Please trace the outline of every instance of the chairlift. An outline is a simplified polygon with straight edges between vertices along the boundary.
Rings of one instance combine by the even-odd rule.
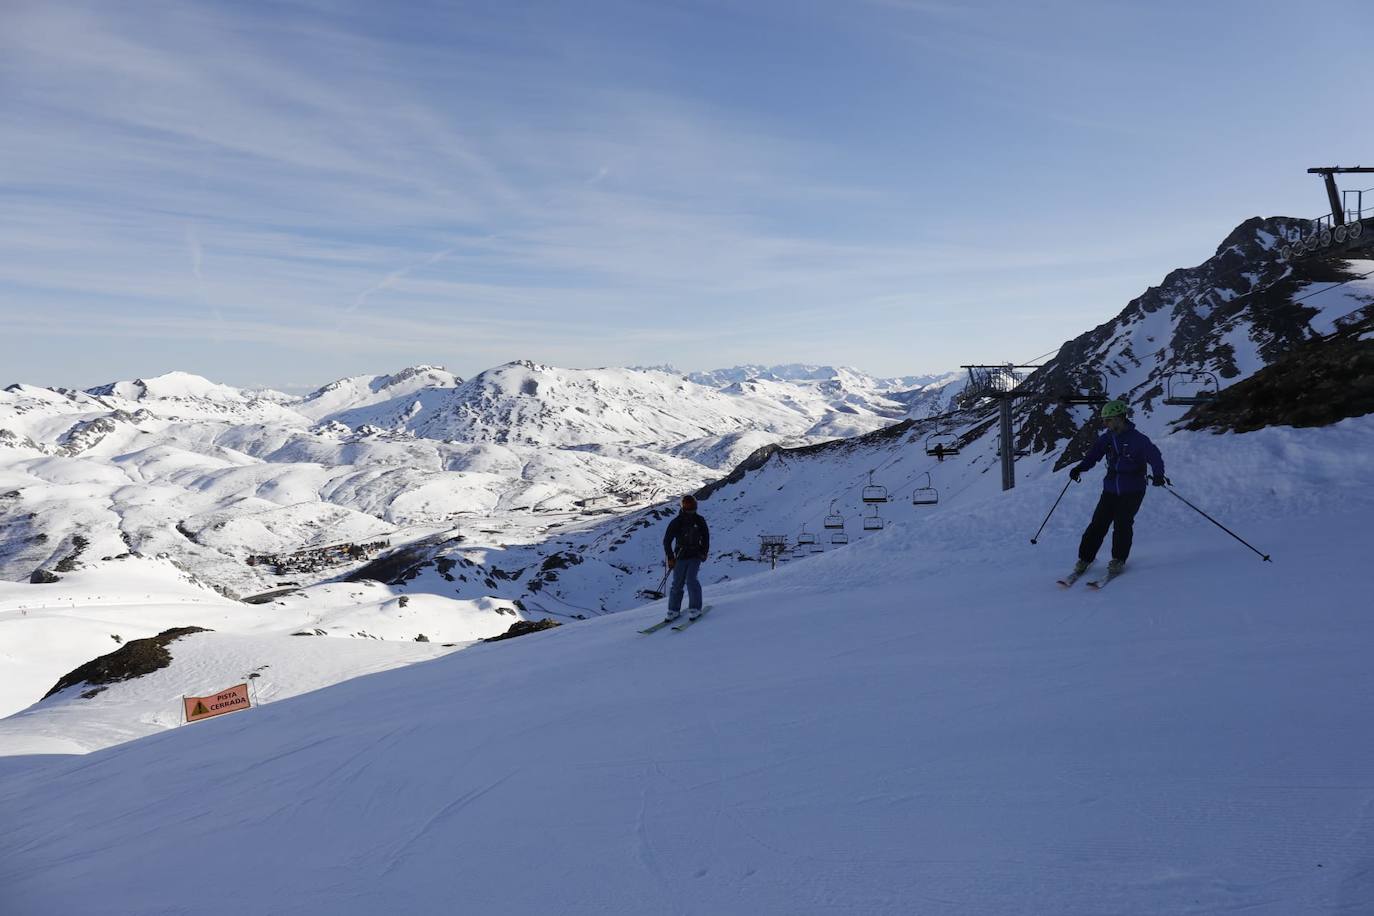
[[[809,550],[811,554],[819,554],[824,552],[824,548],[821,544],[817,543],[810,544]]]
[[[836,531],[831,534],[830,543],[834,546],[840,546],[847,545],[849,542],[848,534],[843,531]]]
[[[1105,403],[1110,400],[1106,378],[1102,372],[1089,369],[1078,372],[1080,377],[1071,391],[1061,393],[1058,398],[1061,404],[1068,406],[1077,405],[1096,405]]]
[[[838,511],[835,506],[836,500],[832,500],[830,506],[830,513],[824,518],[823,527],[826,529],[843,531],[845,525],[843,516]],[[832,543],[835,541],[832,536]]]
[[[1214,373],[1206,371],[1168,373],[1166,380],[1166,396],[1162,403],[1172,406],[1190,406],[1207,403],[1213,400],[1219,395],[1220,389],[1219,381]]]
[[[875,484],[873,481],[873,471],[869,471],[869,482],[868,486],[864,487],[862,493],[862,501],[867,504],[879,504],[889,502],[888,490],[885,486]]]
[[[953,433],[947,432],[943,433],[934,433],[926,439],[925,446],[926,454],[935,457],[942,462],[946,456],[954,456],[959,454],[959,438]]]
[[[796,540],[796,545],[800,547],[816,545],[816,538],[814,534],[807,531],[804,523]]]
[[[884,525],[884,521],[878,513],[877,505],[871,506],[871,514],[863,516],[863,529],[867,531],[883,530]]]
[[[926,486],[917,488],[913,491],[912,502],[912,506],[930,505],[934,505],[938,503],[938,492],[933,486],[929,472],[925,472]]]

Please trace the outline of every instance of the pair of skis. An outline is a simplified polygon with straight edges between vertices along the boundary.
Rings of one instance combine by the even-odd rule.
[[[705,605],[698,615],[687,617],[672,627],[674,631],[681,632],[694,624],[711,609],[711,605]],[[665,618],[665,619],[647,628],[637,631],[642,634],[651,634],[673,623],[680,618]]]
[[[1086,586],[1094,590],[1100,590],[1115,578],[1121,575],[1121,571],[1112,571],[1109,569],[1105,576],[1100,579],[1087,582]],[[1084,573],[1079,573],[1072,572],[1056,581],[1061,588],[1067,589],[1072,586]]]

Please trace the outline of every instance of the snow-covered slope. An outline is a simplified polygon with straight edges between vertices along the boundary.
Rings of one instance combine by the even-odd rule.
[[[1374,632],[1358,576],[1372,496],[1341,485],[1374,444],[1374,426],[1366,417],[1323,429],[1170,436],[1165,451],[1178,487],[1275,557],[1267,565],[1162,490],[1146,498],[1129,573],[1102,593],[1056,590],[1052,578],[1070,563],[1096,487],[1073,486],[1035,548],[1026,542],[1057,493],[1062,476],[1031,468],[1015,492],[956,496],[936,515],[906,514],[870,539],[802,563],[711,586],[712,614],[688,632],[637,636],[658,608],[606,617],[389,671],[73,759],[13,758],[0,781],[0,876],[9,912],[370,913],[374,911],[818,913],[1091,914],[1360,912],[1373,897],[1374,738],[1361,723],[1374,680],[1365,652]],[[218,653],[225,671],[312,664],[308,657],[271,656],[246,638],[214,647],[205,635],[172,644],[178,659],[199,667]],[[129,683],[126,688],[175,708],[180,682]],[[169,868],[168,863],[206,861],[233,848],[233,871]],[[102,712],[123,716],[117,685]],[[55,713],[75,703],[62,695],[47,702]]]
[[[285,592],[268,601],[250,605],[228,600],[167,560],[127,557],[63,575],[62,582],[38,586],[0,582],[0,709],[6,714],[32,706],[65,674],[129,641],[146,638],[173,627],[198,626],[216,631],[204,639],[253,636],[265,647],[305,636],[345,637],[326,641],[339,646],[337,662],[323,672],[314,661],[305,681],[278,668],[263,683],[272,689],[298,693],[357,675],[362,650],[390,666],[432,656],[442,644],[464,643],[502,633],[520,616],[511,602],[430,594],[402,596],[375,582],[319,586],[305,594]],[[51,703],[40,703],[21,717],[0,720],[0,754],[86,751],[175,725],[177,720],[139,707],[140,686],[129,698],[118,689],[94,702],[70,695],[73,704],[57,713]],[[236,678],[242,673],[208,663],[175,666],[166,676],[188,694],[219,677]],[[421,636],[428,649],[352,650],[343,646],[360,640],[412,644]],[[99,708],[113,702],[123,712],[102,717]],[[85,721],[92,715],[111,727],[103,731]]]

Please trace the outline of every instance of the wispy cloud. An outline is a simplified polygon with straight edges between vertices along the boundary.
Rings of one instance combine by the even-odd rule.
[[[92,334],[177,341],[189,364],[231,353],[254,379],[271,372],[262,350],[295,347],[321,368],[381,351],[446,363],[465,373],[520,355],[571,362],[710,363],[712,353],[757,347],[756,360],[842,345],[851,349],[819,358],[910,372],[965,340],[925,333],[958,311],[959,335],[998,334],[1021,314],[1124,305],[1142,276],[1231,227],[1224,219],[1181,218],[1163,232],[1136,195],[1129,217],[1104,212],[1090,160],[1064,148],[1063,132],[1086,131],[1129,150],[1132,169],[1148,167],[1137,109],[1093,107],[1049,88],[1113,80],[1112,50],[1046,35],[1013,4],[886,0],[798,11],[789,5],[601,3],[575,12],[561,4],[419,4],[407,15],[349,0],[285,0],[275,4],[10,0],[0,34],[0,104],[8,117],[0,159],[0,319],[55,348],[47,354],[10,344],[19,366],[80,365]],[[1051,338],[1078,330],[1068,318],[1040,332]],[[1073,287],[1065,274],[1104,278]]]

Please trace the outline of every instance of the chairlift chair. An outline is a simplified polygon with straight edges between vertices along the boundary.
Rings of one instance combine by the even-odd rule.
[[[816,538],[814,534],[807,531],[804,523],[797,537],[796,542],[798,547],[810,546],[816,544]]]
[[[1110,399],[1105,375],[1101,372],[1096,370],[1084,370],[1079,373],[1080,377],[1073,390],[1059,394],[1059,402],[1067,406],[1076,405],[1096,405],[1105,403]]]
[[[873,471],[869,471],[869,485],[863,488],[862,495],[862,501],[867,504],[879,504],[889,502],[888,489],[884,486],[878,485],[873,482]]]
[[[925,444],[926,454],[937,458],[941,462],[948,456],[954,456],[959,454],[959,439],[954,433],[935,433],[927,437]]]
[[[841,546],[849,544],[849,539],[847,533],[841,530],[842,531],[835,531],[831,534],[830,543],[834,546]]]
[[[1214,373],[1205,371],[1169,373],[1166,379],[1166,396],[1162,403],[1172,406],[1191,406],[1210,402],[1218,396],[1220,391],[1219,381]]]
[[[925,472],[926,486],[917,488],[913,491],[912,502],[912,506],[930,505],[934,505],[938,503],[938,492],[933,486],[929,472]]]
[[[823,527],[826,529],[843,531],[845,525],[843,515],[838,512],[835,506],[836,500],[832,500],[830,506],[829,514],[824,518]]]
[[[876,505],[871,507],[872,514],[863,516],[863,530],[870,531],[883,530],[884,525],[884,521],[878,513]]]

